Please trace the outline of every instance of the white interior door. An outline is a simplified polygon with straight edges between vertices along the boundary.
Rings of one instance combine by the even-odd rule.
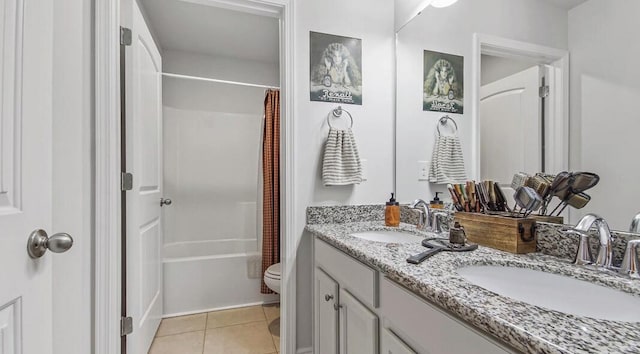
[[[0,5],[0,155],[0,354],[52,354],[52,257],[64,257],[47,250],[40,258],[34,259],[27,254],[27,240],[33,229],[42,229],[51,232],[52,218],[52,90],[53,1],[44,1],[3,0]],[[56,248],[52,241],[51,248]]]
[[[489,180],[498,181],[503,185],[510,185],[514,173],[521,171],[531,173],[540,172],[542,165],[541,126],[541,107],[539,94],[540,78],[540,68],[536,66],[481,87],[480,92],[480,163],[481,167],[480,174],[482,180]]]
[[[126,83],[127,98],[126,135],[126,170],[133,175],[133,187],[126,195],[127,262],[126,267],[127,314],[133,318],[133,332],[127,338],[127,354],[140,354],[147,353],[160,322],[162,314],[162,271],[161,254],[162,238],[161,207],[160,202],[162,195],[162,98],[161,57],[136,2],[133,3],[132,43],[126,54],[132,56],[131,67],[127,72]]]

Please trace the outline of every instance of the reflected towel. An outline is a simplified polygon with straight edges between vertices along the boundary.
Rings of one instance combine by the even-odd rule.
[[[467,181],[460,139],[458,136],[439,136],[434,147],[431,164],[429,171],[429,182],[441,184],[454,183],[461,183]]]
[[[358,184],[362,182],[362,168],[354,135],[351,129],[339,130],[330,128],[328,137],[325,146],[322,174],[323,183],[325,186]]]

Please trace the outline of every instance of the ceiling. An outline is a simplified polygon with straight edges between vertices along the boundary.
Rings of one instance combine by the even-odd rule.
[[[153,34],[163,50],[176,50],[208,55],[258,61],[268,63],[277,63],[279,54],[279,23],[277,18],[258,15],[236,11],[210,5],[205,0],[198,3],[180,0],[141,0],[142,5]]]
[[[420,11],[430,4],[432,0],[395,0],[395,17],[396,31],[400,30],[403,26],[413,18]],[[557,7],[569,10],[587,1],[588,0],[538,0],[549,3]]]
[[[544,0],[555,5],[561,8],[564,8],[568,10],[573,8],[587,1],[588,0]]]

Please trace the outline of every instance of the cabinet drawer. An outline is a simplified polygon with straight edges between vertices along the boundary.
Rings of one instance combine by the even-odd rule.
[[[464,354],[468,353],[483,354],[498,354],[515,353],[468,325],[457,319],[386,278],[383,278],[380,285],[380,308],[388,328],[399,334],[411,339],[411,343],[416,351],[432,354]]]
[[[378,272],[363,264],[323,241],[316,238],[314,246],[315,259],[316,265],[328,274],[340,284],[340,287],[347,290],[365,304],[378,308]]]

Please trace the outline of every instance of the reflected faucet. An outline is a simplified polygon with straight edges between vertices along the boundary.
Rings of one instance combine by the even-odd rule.
[[[633,219],[630,226],[629,232],[634,233],[640,233],[640,213],[638,213]]]
[[[432,211],[432,213],[431,224],[430,224],[432,232],[437,234],[441,234],[445,232],[443,226],[445,223],[442,222],[441,218],[448,218],[449,214],[445,211]]]
[[[582,218],[574,228],[567,231],[567,233],[576,234],[580,236],[580,242],[574,262],[574,264],[580,265],[593,264],[598,267],[608,268],[612,268],[613,256],[613,248],[612,246],[613,238],[607,223],[603,218],[595,214],[587,214]],[[599,248],[597,257],[594,263],[592,256],[588,240],[589,238],[589,231],[594,224],[597,228],[599,236]]]
[[[432,218],[430,209],[429,209],[428,205],[423,199],[417,199],[408,207],[419,211],[419,215],[418,222],[416,226],[417,230],[431,230],[431,226],[432,226],[431,222]]]

